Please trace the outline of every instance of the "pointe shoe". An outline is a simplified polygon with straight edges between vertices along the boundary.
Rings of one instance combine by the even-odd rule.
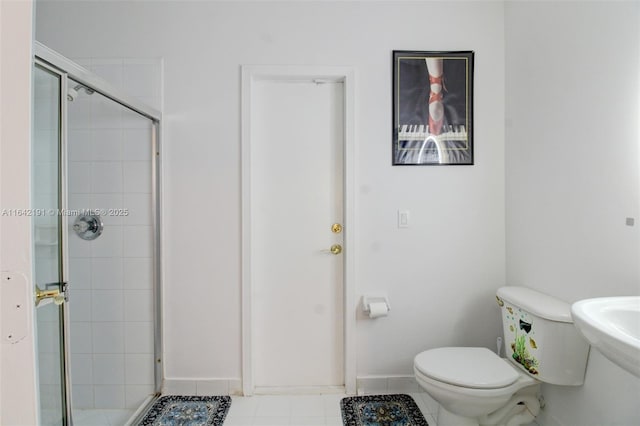
[[[432,105],[438,103],[442,103],[443,99],[443,93],[445,89],[443,79],[443,75],[436,77],[429,75],[429,81],[431,86],[436,85],[442,86],[440,91],[436,92],[432,90],[430,92],[428,104],[429,104],[429,131],[431,134],[438,135],[441,133],[443,125],[444,119],[444,110],[438,120],[434,120],[431,113]],[[437,108],[437,105],[433,105],[433,106]],[[441,109],[443,107],[440,105]]]

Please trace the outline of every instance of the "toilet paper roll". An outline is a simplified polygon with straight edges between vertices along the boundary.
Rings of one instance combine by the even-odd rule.
[[[388,312],[388,308],[386,303],[382,302],[374,302],[376,303],[371,303],[369,306],[369,317],[371,318],[375,318],[387,316]]]

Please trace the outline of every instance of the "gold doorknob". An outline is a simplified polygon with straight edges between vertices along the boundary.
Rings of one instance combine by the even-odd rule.
[[[339,244],[335,244],[331,246],[330,250],[333,255],[337,255],[341,253],[342,251],[342,246]]]
[[[337,234],[342,232],[342,225],[338,223],[334,223],[331,227],[331,230],[332,232]]]

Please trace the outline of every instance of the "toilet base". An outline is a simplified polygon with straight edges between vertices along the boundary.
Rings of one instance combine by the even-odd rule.
[[[440,405],[438,409],[437,422],[437,426],[479,426],[478,419],[461,416],[450,412]]]
[[[518,426],[528,424],[534,420],[540,410],[540,402],[538,398],[539,385],[535,385],[524,388],[512,397],[504,406],[490,414],[478,417],[467,417],[456,414],[449,411],[441,405],[439,405],[437,419],[438,426]]]
[[[479,419],[460,416],[450,412],[441,406],[438,408],[437,423],[438,426],[484,426],[485,424],[479,422]],[[514,410],[515,412],[509,419],[509,423],[500,423],[500,425],[521,425],[527,423],[527,424],[536,419],[523,410]]]

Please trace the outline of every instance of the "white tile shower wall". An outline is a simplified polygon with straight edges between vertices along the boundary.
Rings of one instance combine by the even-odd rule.
[[[111,409],[136,408],[154,391],[153,296],[151,209],[151,130],[149,122],[98,94],[89,96],[82,92],[69,106],[69,209],[105,209],[107,214],[103,215],[104,233],[94,241],[81,241],[70,228],[69,240],[71,304],[71,342],[74,407]],[[114,85],[160,110],[161,95],[160,79],[161,61],[154,59],[101,59],[90,58],[75,61]],[[127,216],[117,215],[117,209],[128,209]]]

